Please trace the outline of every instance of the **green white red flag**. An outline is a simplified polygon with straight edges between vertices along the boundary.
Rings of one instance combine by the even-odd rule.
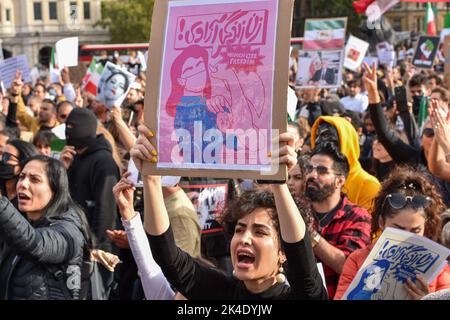
[[[104,68],[102,64],[97,64],[95,58],[93,58],[84,78],[83,77],[82,84],[82,89],[90,93],[95,96],[97,95],[97,87],[102,73]]]
[[[437,35],[436,24],[435,18],[434,11],[431,5],[432,4],[428,2],[426,8],[426,12],[424,24],[424,32],[429,35]]]
[[[347,21],[347,18],[314,19],[306,19],[305,24],[305,29],[303,47],[304,50],[338,49],[342,49],[345,45],[345,37]]]

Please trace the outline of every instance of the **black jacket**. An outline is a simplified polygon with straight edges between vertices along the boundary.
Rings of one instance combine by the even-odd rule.
[[[72,198],[84,209],[90,228],[98,243],[98,247],[103,250],[111,252],[112,248],[106,236],[106,229],[115,229],[117,212],[117,209],[112,190],[114,186],[120,178],[120,174],[119,169],[113,159],[111,146],[101,133],[97,136],[95,144],[89,147],[84,153],[76,155],[72,164],[68,170],[69,185]]]
[[[79,299],[84,297],[86,291],[81,292],[82,273],[84,272],[83,261],[89,252],[81,228],[81,221],[79,216],[74,210],[70,210],[57,217],[49,219],[45,218],[37,222],[30,223],[13,206],[5,197],[0,197],[0,300],[43,300],[66,299]]]
[[[239,300],[243,299],[254,300],[284,300],[288,299],[309,300],[327,300],[328,296],[317,267],[308,231],[305,234],[304,239],[296,243],[287,243],[282,240],[282,247],[287,257],[288,265],[286,274],[289,285],[285,283],[277,283],[263,292],[255,294],[249,291],[242,281],[232,276],[227,275],[220,271],[200,263],[176,246],[171,226],[163,235],[156,236],[148,235],[152,253],[155,260],[162,270],[166,278],[174,288],[190,300]]]

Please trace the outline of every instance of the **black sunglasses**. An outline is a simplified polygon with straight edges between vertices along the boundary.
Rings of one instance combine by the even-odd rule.
[[[424,128],[422,132],[422,135],[426,136],[426,137],[430,138],[434,137],[434,129],[432,128]]]
[[[11,159],[14,159],[18,161],[19,162],[20,162],[19,158],[16,156],[8,152],[4,152],[2,155],[1,161],[4,163],[5,163]]]
[[[404,208],[407,204],[409,200],[410,203],[412,208],[416,209],[425,209],[429,204],[431,200],[431,198],[426,196],[421,195],[411,196],[407,196],[401,193],[391,193],[393,194],[388,194],[385,199],[386,200],[387,200],[389,204],[392,208],[397,210]]]
[[[309,174],[316,170],[319,175],[325,175],[329,173],[332,173],[327,167],[318,165],[320,166],[315,167],[312,165],[306,165],[305,168],[306,173]]]

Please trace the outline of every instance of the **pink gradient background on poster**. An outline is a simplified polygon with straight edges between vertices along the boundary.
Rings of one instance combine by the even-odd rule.
[[[207,104],[226,105],[228,112],[216,112],[217,128],[223,132],[227,129],[265,129],[269,134],[271,129],[272,107],[273,68],[277,9],[277,0],[200,5],[173,6],[169,5],[162,73],[159,107],[159,163],[173,163],[173,149],[178,150],[178,143],[172,140],[177,101],[186,93],[185,80],[179,78],[189,79],[189,87],[199,89],[203,88],[198,95],[206,97]],[[271,138],[267,134],[257,147],[243,143],[246,155],[251,158],[251,153],[256,154],[263,144],[266,149]],[[205,60],[207,54],[208,66],[202,69],[201,62]],[[182,71],[190,66],[191,71]],[[180,81],[185,87],[180,87]]]

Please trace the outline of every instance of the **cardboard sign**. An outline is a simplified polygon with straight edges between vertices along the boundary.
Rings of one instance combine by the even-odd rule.
[[[297,74],[296,87],[301,88],[332,88],[339,87],[342,79],[343,50],[328,50],[326,51],[299,51],[299,69]]]
[[[277,146],[272,145],[272,135],[279,136],[273,129],[286,131],[286,116],[290,31],[293,0],[282,1],[270,0],[192,0],[182,1],[160,0],[155,2],[152,23],[151,45],[149,52],[145,101],[146,123],[156,134],[155,141],[159,161],[155,164],[145,163],[146,172],[159,175],[168,174],[196,177],[249,178],[286,180],[286,167],[273,164],[267,153]]]
[[[355,71],[360,67],[364,58],[369,47],[369,43],[362,40],[351,35],[350,36],[345,49],[345,54],[344,67],[350,70]]]
[[[407,279],[414,281],[416,272],[420,274],[425,278],[427,283],[430,283],[439,273],[447,263],[447,258],[450,254],[450,250],[434,242],[427,238],[408,232],[392,228],[386,228],[366,259],[342,298],[344,300],[405,300],[409,299],[406,291],[404,285]]]
[[[65,38],[57,41],[55,46],[56,50],[58,65],[59,69],[63,69],[65,67],[72,67],[78,65],[78,37],[71,37]]]
[[[432,67],[438,50],[440,38],[431,36],[421,36],[419,39],[413,59],[412,64],[419,68],[424,68],[428,69]]]
[[[22,73],[22,78],[24,82],[31,82],[32,80],[29,71],[27,59],[25,55],[22,55],[13,57],[0,61],[0,79],[3,81],[5,88],[9,88],[14,80],[16,74],[16,70],[20,70]]]
[[[98,83],[97,90],[97,99],[102,102],[104,102],[107,107],[112,108],[114,104],[120,106],[126,97],[131,85],[134,81],[136,77],[131,73],[108,61],[105,66],[102,73]]]

